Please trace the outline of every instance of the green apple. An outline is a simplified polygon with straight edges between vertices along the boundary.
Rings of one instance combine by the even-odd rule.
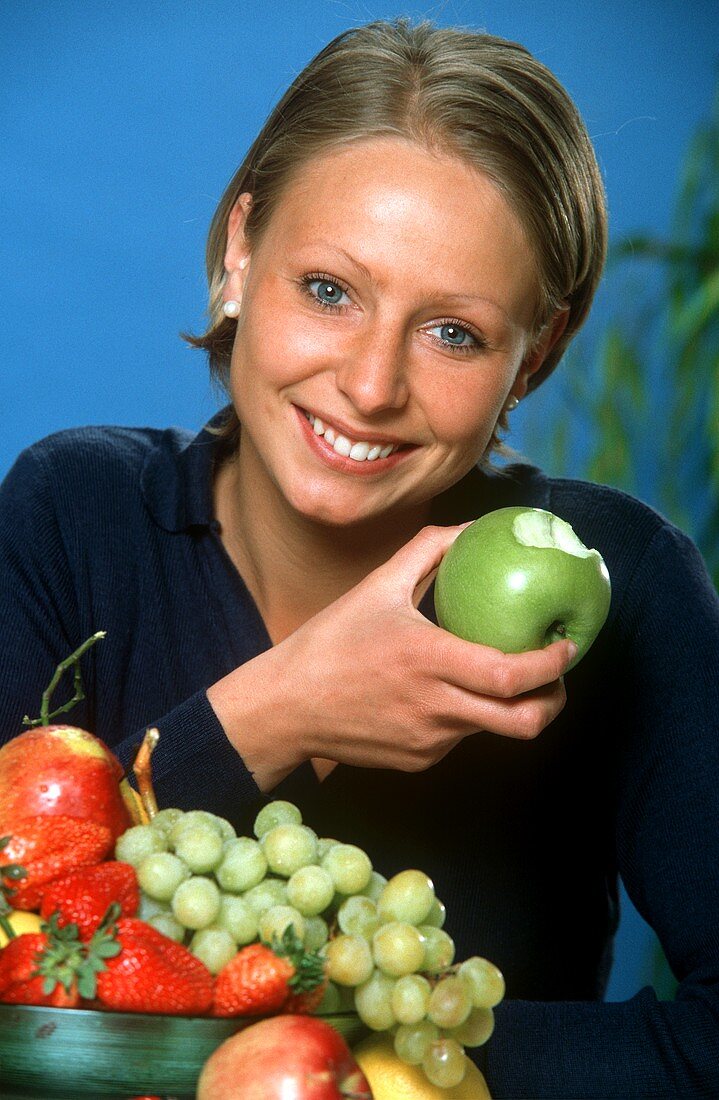
[[[508,652],[522,652],[543,647],[564,637],[573,640],[579,648],[571,668],[584,656],[604,624],[609,610],[611,590],[609,572],[599,551],[585,547],[567,522],[542,508],[506,507],[485,514],[461,532],[442,560],[436,577],[434,599],[439,625],[465,639]]]

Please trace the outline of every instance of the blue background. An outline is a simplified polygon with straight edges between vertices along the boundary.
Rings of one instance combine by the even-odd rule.
[[[708,112],[717,73],[719,7],[714,0],[496,0],[397,5],[357,0],[282,0],[271,5],[225,0],[105,3],[98,0],[4,0],[0,9],[0,477],[23,447],[51,431],[78,424],[118,423],[199,427],[220,402],[207,383],[204,358],[177,338],[180,330],[202,331],[205,311],[204,242],[215,204],[273,103],[298,71],[332,36],[357,23],[403,14],[481,29],[523,42],[558,75],[575,98],[593,137],[607,187],[613,238],[637,228],[666,233],[681,164],[694,124]],[[624,999],[649,980],[651,936],[626,899],[609,999]],[[588,331],[599,330],[611,313],[611,292],[601,293]],[[552,381],[531,400],[553,404]],[[510,442],[522,449],[522,411]]]

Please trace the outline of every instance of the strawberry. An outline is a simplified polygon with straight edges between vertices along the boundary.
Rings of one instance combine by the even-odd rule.
[[[289,994],[289,981],[294,973],[294,968],[288,959],[279,957],[264,943],[253,943],[243,948],[221,969],[216,978],[212,1015],[217,1016],[250,1016],[268,1014],[279,1011]]]
[[[120,904],[113,903],[89,940],[80,940],[77,924],[58,925],[58,914],[54,912],[41,933],[27,933],[10,942],[0,954],[0,1000],[23,1003],[75,1006],[82,1000],[100,1008],[150,1013],[199,1015],[211,1007],[214,979],[208,968],[185,947],[166,937],[145,922],[133,917],[118,918]]]
[[[215,993],[212,1011],[213,1016],[244,1016],[267,1015],[280,1011],[290,998],[310,996],[325,983],[324,962],[316,952],[307,953],[291,925],[285,931],[281,940],[274,940],[272,946],[262,943],[255,943],[243,948],[222,968],[215,980]]]
[[[47,937],[43,932],[22,934],[9,942],[0,955],[0,999],[3,1003],[43,1005],[58,1007],[76,1007],[79,1002],[79,994],[73,977],[68,989],[60,983],[53,982],[46,993],[45,978],[38,969],[43,952],[47,945]]]
[[[71,926],[60,930],[54,917],[39,933],[25,933],[9,941],[0,954],[0,1001],[15,1004],[50,1005],[56,1007],[76,1007],[80,1001],[80,982],[77,974],[82,975],[84,949],[77,936],[77,929]]]
[[[47,919],[54,912],[58,912],[58,924],[61,928],[69,923],[77,924],[81,940],[88,940],[99,926],[112,902],[118,902],[122,916],[135,917],[139,904],[139,889],[136,871],[130,864],[118,861],[109,861],[87,867],[83,867],[52,881],[45,889],[40,910],[40,915]]]
[[[39,815],[18,820],[15,824],[10,838],[0,851],[0,866],[21,863],[27,873],[13,890],[10,899],[12,907],[24,909],[39,909],[46,884],[78,867],[98,863],[108,854],[112,845],[112,835],[109,828],[92,821],[64,815],[43,816]]]
[[[108,960],[105,967],[97,976],[97,999],[104,1007],[115,1010],[178,1015],[198,1015],[208,1011],[212,1002],[214,981],[209,969],[184,946],[170,939],[143,921],[133,917],[125,917],[118,920],[113,928],[120,952]]]
[[[311,1015],[317,1010],[323,998],[327,988],[327,981],[326,979],[312,989],[305,992],[291,993],[282,1006],[281,1010],[282,1014]]]

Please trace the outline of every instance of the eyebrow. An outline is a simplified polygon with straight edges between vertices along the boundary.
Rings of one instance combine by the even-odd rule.
[[[341,256],[352,266],[357,270],[371,283],[376,285],[376,280],[368,268],[360,261],[355,258],[348,252],[344,248],[324,242],[319,242],[320,245],[331,249]]]
[[[503,307],[493,300],[484,296],[455,292],[438,291],[433,297],[448,299],[459,302],[473,303],[482,302],[487,304],[496,309],[511,323],[511,319]],[[353,267],[361,273],[368,282],[376,287],[377,281],[365,264],[354,257],[342,247],[325,241],[314,242],[321,247],[332,250],[343,258]]]
[[[444,296],[460,302],[482,302],[490,305],[498,310],[506,316],[508,316],[502,306],[492,299],[481,295],[474,295],[455,292],[448,292]]]

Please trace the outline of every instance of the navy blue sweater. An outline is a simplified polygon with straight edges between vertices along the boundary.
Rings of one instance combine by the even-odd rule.
[[[320,833],[361,844],[384,875],[417,865],[434,878],[460,958],[479,953],[498,963],[507,978],[507,1000],[498,1008],[495,1035],[476,1053],[495,1098],[719,1097],[719,602],[696,548],[652,509],[619,492],[576,481],[550,480],[532,466],[516,465],[503,475],[473,472],[436,504],[436,522],[458,522],[507,503],[546,507],[567,519],[584,542],[601,550],[613,580],[612,606],[606,626],[588,656],[566,678],[568,705],[540,737],[527,743],[484,733],[467,738],[439,764],[420,775],[338,766],[322,784],[305,764],[271,793],[298,801],[307,822]],[[229,743],[205,696],[206,687],[271,645],[264,624],[219,539],[210,496],[216,437],[173,430],[90,428],[50,436],[21,455],[0,489],[0,742],[20,732],[23,714],[38,712],[40,697],[57,663],[97,629],[108,633],[84,658],[87,699],[70,715],[73,723],[93,730],[128,763],[146,725],[158,725],[162,738],[152,764],[160,804],[215,810],[246,832],[265,797]],[[661,1004],[648,988],[623,1004],[602,1003],[616,925],[618,873],[637,908],[656,931],[680,985],[675,1002]],[[421,608],[431,617],[431,591]]]

